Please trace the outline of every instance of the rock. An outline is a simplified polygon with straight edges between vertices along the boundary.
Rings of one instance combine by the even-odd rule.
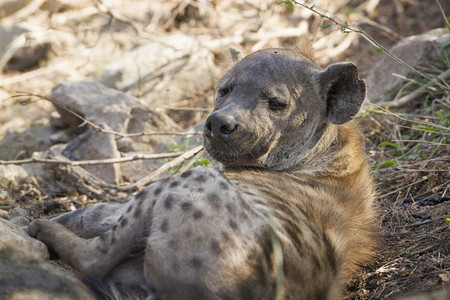
[[[17,49],[19,49],[25,45],[26,41],[24,34],[28,31],[21,26],[12,25],[10,26],[0,26],[0,70],[3,70],[4,67],[13,56]]]
[[[219,72],[213,61],[214,55],[209,49],[201,47],[195,39],[181,34],[173,34],[164,36],[164,42],[153,42],[135,49],[121,60],[113,63],[106,67],[100,81],[107,86],[132,93],[137,92],[141,93],[147,104],[169,106],[186,99],[190,101],[189,106],[193,107],[203,105],[204,95],[207,91],[213,89]]]
[[[68,143],[64,150],[63,149],[62,154],[71,160],[95,160],[111,158],[119,158],[120,155],[113,135],[100,132],[94,129],[90,129]],[[116,184],[121,183],[121,169],[119,164],[102,164],[98,165],[91,165],[83,166],[84,169],[99,178],[109,183]],[[112,130],[106,125],[101,126],[107,130]]]
[[[45,126],[34,126],[27,128],[19,128],[15,127],[7,132],[4,137],[0,141],[0,160],[9,160],[29,158],[34,151],[43,151],[50,147],[52,143],[50,137],[55,132],[53,128]]]
[[[87,287],[78,280],[74,275],[58,266],[50,263],[37,254],[12,243],[12,244],[0,245],[0,298],[5,300],[20,299],[35,300],[46,299],[50,300],[65,299],[83,299],[90,300],[95,298]]]
[[[30,237],[24,230],[15,225],[9,221],[5,219],[0,218],[0,250],[10,245],[13,245],[18,248],[22,249],[27,252],[33,253],[33,255],[42,259],[48,259],[49,255],[48,251],[45,245],[39,241]]]
[[[89,289],[85,286],[69,272],[55,265],[48,262],[49,257],[49,253],[46,246],[41,242],[36,239],[30,237],[20,226],[28,225],[29,220],[27,210],[16,208],[0,219],[0,299],[80,299],[94,299]]]
[[[448,30],[443,28],[438,28],[420,35],[411,36],[406,38],[401,41],[391,49],[389,51],[403,60],[414,68],[440,66],[444,63],[442,56],[443,50],[450,54],[450,47],[442,49],[442,45],[450,40],[450,35]],[[405,80],[391,75],[394,73],[406,76],[410,73],[409,69],[395,62],[385,54],[382,59],[378,61],[372,69],[367,78],[367,98],[372,101],[389,100],[389,90],[398,88]]]
[[[27,210],[24,209],[19,207],[15,207],[8,213],[7,220],[14,225],[20,227],[27,226],[31,221],[30,217]]]
[[[83,131],[90,126],[86,125],[82,127],[78,126],[84,122],[62,108],[64,106],[74,111],[95,124],[106,124],[115,131],[123,133],[153,132],[156,131],[179,131],[179,127],[165,114],[150,108],[141,102],[139,99],[113,89],[108,88],[98,83],[87,81],[79,81],[75,82],[69,82],[56,86],[51,93],[51,97],[60,103],[60,105],[54,105],[66,123],[74,130]],[[166,139],[164,136],[142,136],[137,138],[122,138],[118,140],[118,149],[123,152],[132,151],[138,151],[151,152],[158,143]]]

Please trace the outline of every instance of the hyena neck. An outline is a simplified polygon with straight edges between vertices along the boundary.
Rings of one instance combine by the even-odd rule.
[[[361,134],[352,121],[346,124],[340,125],[329,124],[321,137],[314,147],[300,158],[297,164],[285,171],[295,174],[303,174],[325,176],[344,176],[359,171],[361,167],[361,163],[365,162],[363,151],[363,140]]]

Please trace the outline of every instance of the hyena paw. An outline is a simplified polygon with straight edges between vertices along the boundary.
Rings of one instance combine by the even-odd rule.
[[[58,224],[50,220],[42,219],[40,220],[35,220],[31,222],[28,226],[28,233],[30,236],[35,238],[39,240],[48,245],[48,243],[57,236],[58,236],[61,231],[63,231]]]

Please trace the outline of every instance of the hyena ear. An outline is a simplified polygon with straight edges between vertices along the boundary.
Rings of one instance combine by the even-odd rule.
[[[235,47],[231,46],[230,45],[228,49],[232,59],[233,63],[235,64],[241,60],[244,56],[243,51]]]
[[[337,63],[330,65],[326,70],[319,72],[319,82],[322,94],[326,99],[327,107],[327,117],[330,122],[336,124],[342,124],[351,120],[354,115],[358,112],[365,98],[366,92],[366,86],[364,80],[359,79],[357,68],[353,63]]]

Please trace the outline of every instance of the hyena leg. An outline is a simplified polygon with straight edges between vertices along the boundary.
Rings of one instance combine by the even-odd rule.
[[[85,238],[92,238],[100,235],[104,232],[113,227],[121,216],[125,213],[128,203],[101,203],[81,209],[51,217],[50,219],[66,227],[80,237]]]
[[[152,208],[155,201],[146,200],[148,192],[147,190],[143,190],[130,201],[125,207],[125,213],[120,217],[115,225],[110,229],[104,232],[99,236],[89,239],[85,239],[80,237],[62,225],[51,220],[36,220],[29,225],[28,230],[29,234],[44,242],[49,248],[55,252],[65,261],[85,275],[93,277],[103,277],[110,271],[122,262],[126,260],[134,253],[143,249],[147,234],[146,229],[151,221],[152,217]],[[145,213],[146,217],[142,217]]]

